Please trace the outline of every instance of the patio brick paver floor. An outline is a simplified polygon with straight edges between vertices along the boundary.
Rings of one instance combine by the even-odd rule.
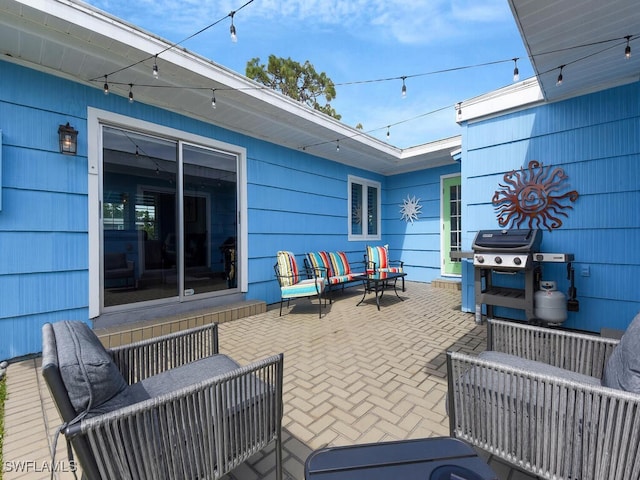
[[[486,327],[476,325],[472,314],[460,312],[460,291],[434,287],[430,284],[407,282],[407,291],[401,294],[402,302],[392,294],[383,296],[379,312],[372,297],[356,308],[363,291],[356,287],[339,294],[318,320],[317,305],[303,299],[292,305],[279,318],[278,305],[272,306],[266,312],[220,324],[220,350],[243,364],[279,352],[285,353],[283,438],[285,478],[299,480],[304,479],[304,461],[313,450],[323,447],[448,435],[448,419],[445,408],[447,387],[445,352],[450,349],[474,353],[485,349]],[[49,445],[60,420],[39,372],[40,360],[36,358],[12,364],[7,369],[8,395],[6,406],[3,469],[5,479],[49,479],[46,462],[50,462]],[[228,475],[228,479],[253,480],[274,478],[274,455],[271,449],[256,455]],[[502,480],[535,479],[483,455]],[[58,443],[56,460],[66,460],[66,445],[62,437]],[[74,478],[70,472],[57,472],[55,477],[63,480]],[[20,460],[26,466],[18,469]]]

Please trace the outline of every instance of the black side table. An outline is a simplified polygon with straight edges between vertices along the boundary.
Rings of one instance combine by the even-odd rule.
[[[305,461],[305,480],[498,480],[497,476],[469,445],[457,439],[445,437],[368,444],[340,447],[332,447],[316,450]]]
[[[397,280],[406,276],[406,273],[374,272],[354,276],[353,278],[359,280],[363,280],[364,290],[363,296],[356,306],[358,306],[365,300],[367,293],[374,292],[377,308],[380,311],[380,303],[379,301],[382,297],[386,288],[392,286],[397,297],[402,301],[404,300],[399,296],[396,288]]]

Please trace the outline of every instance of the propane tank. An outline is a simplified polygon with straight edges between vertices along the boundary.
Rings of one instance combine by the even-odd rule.
[[[540,281],[540,289],[534,293],[534,311],[537,318],[548,324],[562,324],[567,318],[567,303],[565,295],[556,289],[556,281]]]

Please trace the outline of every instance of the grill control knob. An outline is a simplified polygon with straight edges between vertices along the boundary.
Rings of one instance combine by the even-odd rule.
[[[514,264],[518,266],[521,265],[522,261],[520,257],[515,257],[514,260]]]
[[[476,257],[477,262],[481,264],[484,263],[485,260],[484,257],[479,255],[479,256]]]
[[[494,260],[496,264],[500,265],[502,262],[502,258],[498,256],[494,258]]]

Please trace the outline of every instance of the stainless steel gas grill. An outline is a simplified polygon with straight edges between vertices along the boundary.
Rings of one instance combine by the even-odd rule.
[[[534,321],[534,300],[540,277],[540,262],[572,262],[573,254],[555,254],[539,253],[542,237],[542,229],[506,229],[504,230],[482,230],[477,233],[473,245],[474,284],[476,311],[476,322],[482,323],[482,305],[486,305],[487,318],[493,318],[493,307],[497,306],[524,310],[527,321]],[[495,286],[493,275],[523,275],[522,288]]]

